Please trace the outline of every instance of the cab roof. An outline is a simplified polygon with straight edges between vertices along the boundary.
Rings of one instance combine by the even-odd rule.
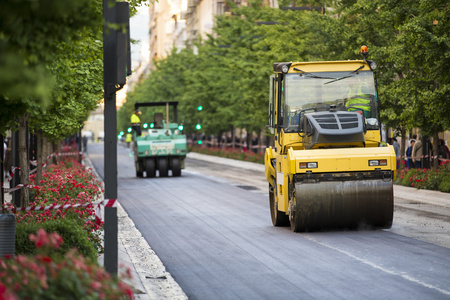
[[[296,73],[301,71],[294,70],[294,68],[298,69],[304,72],[330,72],[349,71],[353,71],[363,65],[365,66],[360,71],[371,71],[368,63],[363,60],[350,60],[346,61],[326,61],[304,62],[278,62],[273,64],[273,71],[279,73],[283,73],[282,68],[285,65],[287,65],[289,69],[288,73]]]

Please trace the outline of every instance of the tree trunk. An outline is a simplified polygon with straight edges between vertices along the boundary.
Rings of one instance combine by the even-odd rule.
[[[49,145],[48,138],[45,136],[43,136],[42,139],[42,147],[43,149],[41,154],[42,160],[46,165],[44,168],[43,166],[43,173],[46,169],[46,167],[48,163],[50,163],[50,159],[48,159],[49,154],[50,156]]]
[[[262,144],[263,134],[263,130],[265,129],[261,129],[258,135],[258,152],[256,153],[260,154],[264,152],[261,151],[263,150]]]
[[[245,130],[247,131],[246,140],[247,147],[247,151],[251,152],[253,151],[252,146],[252,139],[253,131],[252,133],[249,129]]]
[[[58,163],[59,156],[58,155],[61,151],[60,142],[54,143],[56,142],[50,142],[50,152],[55,155],[53,156],[52,163],[53,164],[57,165]]]
[[[221,140],[222,134],[220,131],[217,136],[217,147],[220,148],[221,146]]]
[[[36,133],[37,153],[36,157],[37,163],[37,168],[35,180],[35,185],[40,185],[40,181],[42,180],[43,166],[44,162],[43,157],[44,159],[43,150],[43,146],[42,131],[38,130]]]
[[[233,151],[235,148],[235,131],[233,126],[231,126],[231,130],[232,146]]]
[[[29,186],[28,188],[29,180],[29,162],[27,149],[26,145],[27,137],[27,121],[28,115],[26,114],[19,119],[19,150],[20,172],[20,176],[21,182],[24,186],[21,191],[20,204],[21,207],[27,207],[29,203]]]
[[[432,155],[434,159],[433,160],[432,169],[436,170],[437,169],[439,168],[438,148],[439,135],[439,132],[436,128],[434,131],[433,140],[433,148]]]
[[[402,163],[405,163],[405,159],[404,158],[406,150],[406,129],[402,127],[401,130],[401,135],[400,156],[401,156],[400,160],[404,162]],[[403,166],[403,164],[400,164],[400,166]]]

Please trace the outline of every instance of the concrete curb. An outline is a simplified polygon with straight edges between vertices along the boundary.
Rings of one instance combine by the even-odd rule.
[[[450,193],[445,193],[438,191],[418,189],[411,187],[407,187],[398,185],[394,185],[394,197],[417,202],[441,206],[445,207],[450,208]]]

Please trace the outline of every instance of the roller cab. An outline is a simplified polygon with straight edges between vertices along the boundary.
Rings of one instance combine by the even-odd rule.
[[[381,147],[378,99],[373,62],[365,60],[347,61],[292,63],[275,63],[270,82],[269,128],[274,135],[275,144],[265,150],[265,167],[269,188],[269,200],[272,222],[274,226],[290,225],[294,232],[339,228],[354,228],[360,226],[366,226],[378,228],[391,228],[393,216],[393,180],[396,166],[395,153],[392,146]]]

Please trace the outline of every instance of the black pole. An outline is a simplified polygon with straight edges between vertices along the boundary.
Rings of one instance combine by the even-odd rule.
[[[112,29],[108,28],[108,24],[116,24],[116,4],[115,0],[103,0],[103,14],[104,18],[103,37],[104,56],[103,60],[104,64],[104,129],[105,133],[104,140],[104,165],[105,199],[117,199],[117,143],[116,130],[117,126],[116,111],[116,46],[116,31]],[[106,271],[113,276],[117,277],[118,267],[118,232],[117,207],[105,207],[105,216],[104,231],[105,235],[104,244],[104,266]]]

